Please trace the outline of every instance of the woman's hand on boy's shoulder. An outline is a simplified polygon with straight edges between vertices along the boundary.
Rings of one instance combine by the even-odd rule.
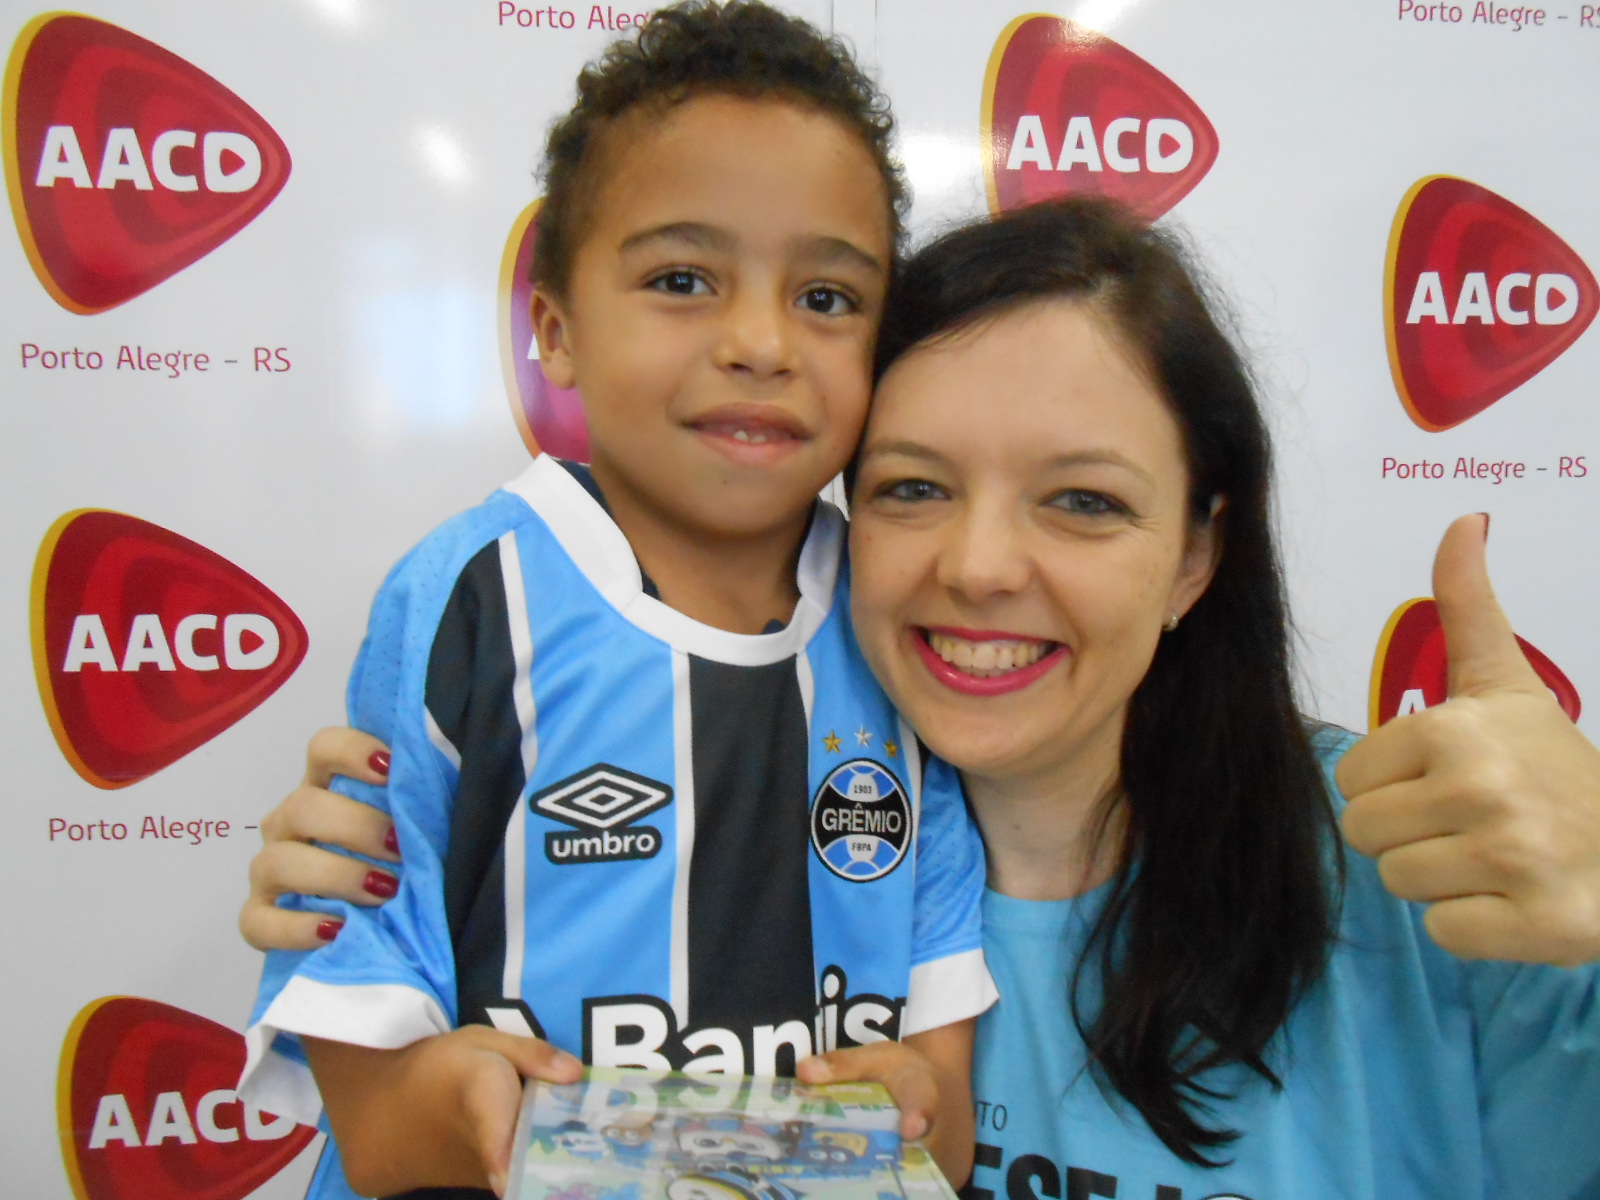
[[[239,916],[239,928],[246,941],[257,949],[314,949],[337,937],[340,921],[325,914],[280,908],[276,903],[279,896],[296,893],[340,899],[367,906],[380,905],[396,893],[396,876],[316,844],[336,846],[379,860],[399,862],[392,820],[383,812],[327,789],[335,775],[380,785],[387,782],[389,751],[380,741],[356,730],[342,727],[320,730],[308,746],[306,772],[300,784],[262,820],[260,828],[264,844],[249,865],[250,890]]]
[[[1342,823],[1353,848],[1376,859],[1382,882],[1394,895],[1428,905],[1423,924],[1439,946],[1461,957],[1569,965],[1600,960],[1600,751],[1576,728],[1525,658],[1491,587],[1484,560],[1485,517],[1462,517],[1446,532],[1435,561],[1434,591],[1447,644],[1450,698],[1443,705],[1391,720],[1350,750],[1337,767],[1338,783],[1349,800]]]

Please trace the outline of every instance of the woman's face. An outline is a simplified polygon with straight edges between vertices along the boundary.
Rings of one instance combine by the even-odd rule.
[[[1035,302],[905,354],[883,378],[869,417],[852,506],[853,615],[864,654],[896,704],[934,751],[978,780],[1046,783],[1087,772],[1107,782],[1115,778],[1126,705],[1150,663],[1168,616],[1184,614],[1208,584],[1213,564],[1211,526],[1196,529],[1188,518],[1186,465],[1179,429],[1160,395],[1094,311],[1074,301]]]

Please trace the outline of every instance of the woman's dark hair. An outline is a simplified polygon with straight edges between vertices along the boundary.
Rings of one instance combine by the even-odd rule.
[[[707,0],[690,0],[654,11],[631,39],[619,40],[579,74],[574,107],[550,128],[542,169],[546,195],[536,217],[536,239],[532,278],[558,295],[565,295],[586,215],[592,212],[598,162],[597,143],[614,119],[640,105],[653,104],[666,109],[694,96],[712,93],[790,101],[833,117],[861,138],[881,172],[888,197],[891,245],[899,248],[909,196],[902,169],[891,153],[893,123],[887,98],[858,67],[844,41],[824,35],[804,21],[752,0],[720,4]]]
[[[1174,631],[1162,634],[1149,671],[1131,698],[1121,753],[1121,791],[1105,800],[1098,819],[1102,839],[1117,804],[1128,829],[1122,862],[1070,984],[1070,1004],[1097,1079],[1131,1103],[1171,1151],[1196,1165],[1221,1165],[1212,1153],[1239,1135],[1215,1119],[1217,1103],[1230,1097],[1207,1072],[1239,1063],[1280,1087],[1267,1050],[1296,1001],[1323,973],[1334,934],[1345,870],[1324,778],[1294,696],[1283,576],[1272,530],[1270,442],[1248,371],[1212,313],[1180,241],[1110,201],[1084,198],[1042,203],[947,233],[904,262],[889,299],[877,349],[879,376],[907,351],[1008,310],[1039,301],[1074,300],[1102,320],[1128,354],[1148,372],[1179,425],[1187,459],[1191,521],[1218,520],[1219,560],[1211,585]]]

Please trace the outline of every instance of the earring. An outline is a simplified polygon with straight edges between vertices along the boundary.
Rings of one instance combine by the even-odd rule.
[[[1177,614],[1173,612],[1164,623],[1162,627],[1164,632],[1170,633],[1176,630],[1179,625],[1181,617]]]

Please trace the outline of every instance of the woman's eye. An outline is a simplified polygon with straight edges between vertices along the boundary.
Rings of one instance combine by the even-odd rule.
[[[893,482],[880,487],[876,494],[882,497],[907,502],[918,502],[942,499],[946,496],[944,490],[930,481],[919,479],[910,479]]]
[[[1089,516],[1101,516],[1117,514],[1126,511],[1123,505],[1110,497],[1098,492],[1073,489],[1061,493],[1048,501],[1052,506],[1071,514]]]
[[[696,272],[681,269],[665,272],[653,278],[648,285],[652,289],[678,295],[710,295],[709,282]]]
[[[814,313],[830,316],[842,316],[859,311],[859,304],[850,296],[837,288],[819,286],[808,289],[802,293],[799,302],[801,306]]]

